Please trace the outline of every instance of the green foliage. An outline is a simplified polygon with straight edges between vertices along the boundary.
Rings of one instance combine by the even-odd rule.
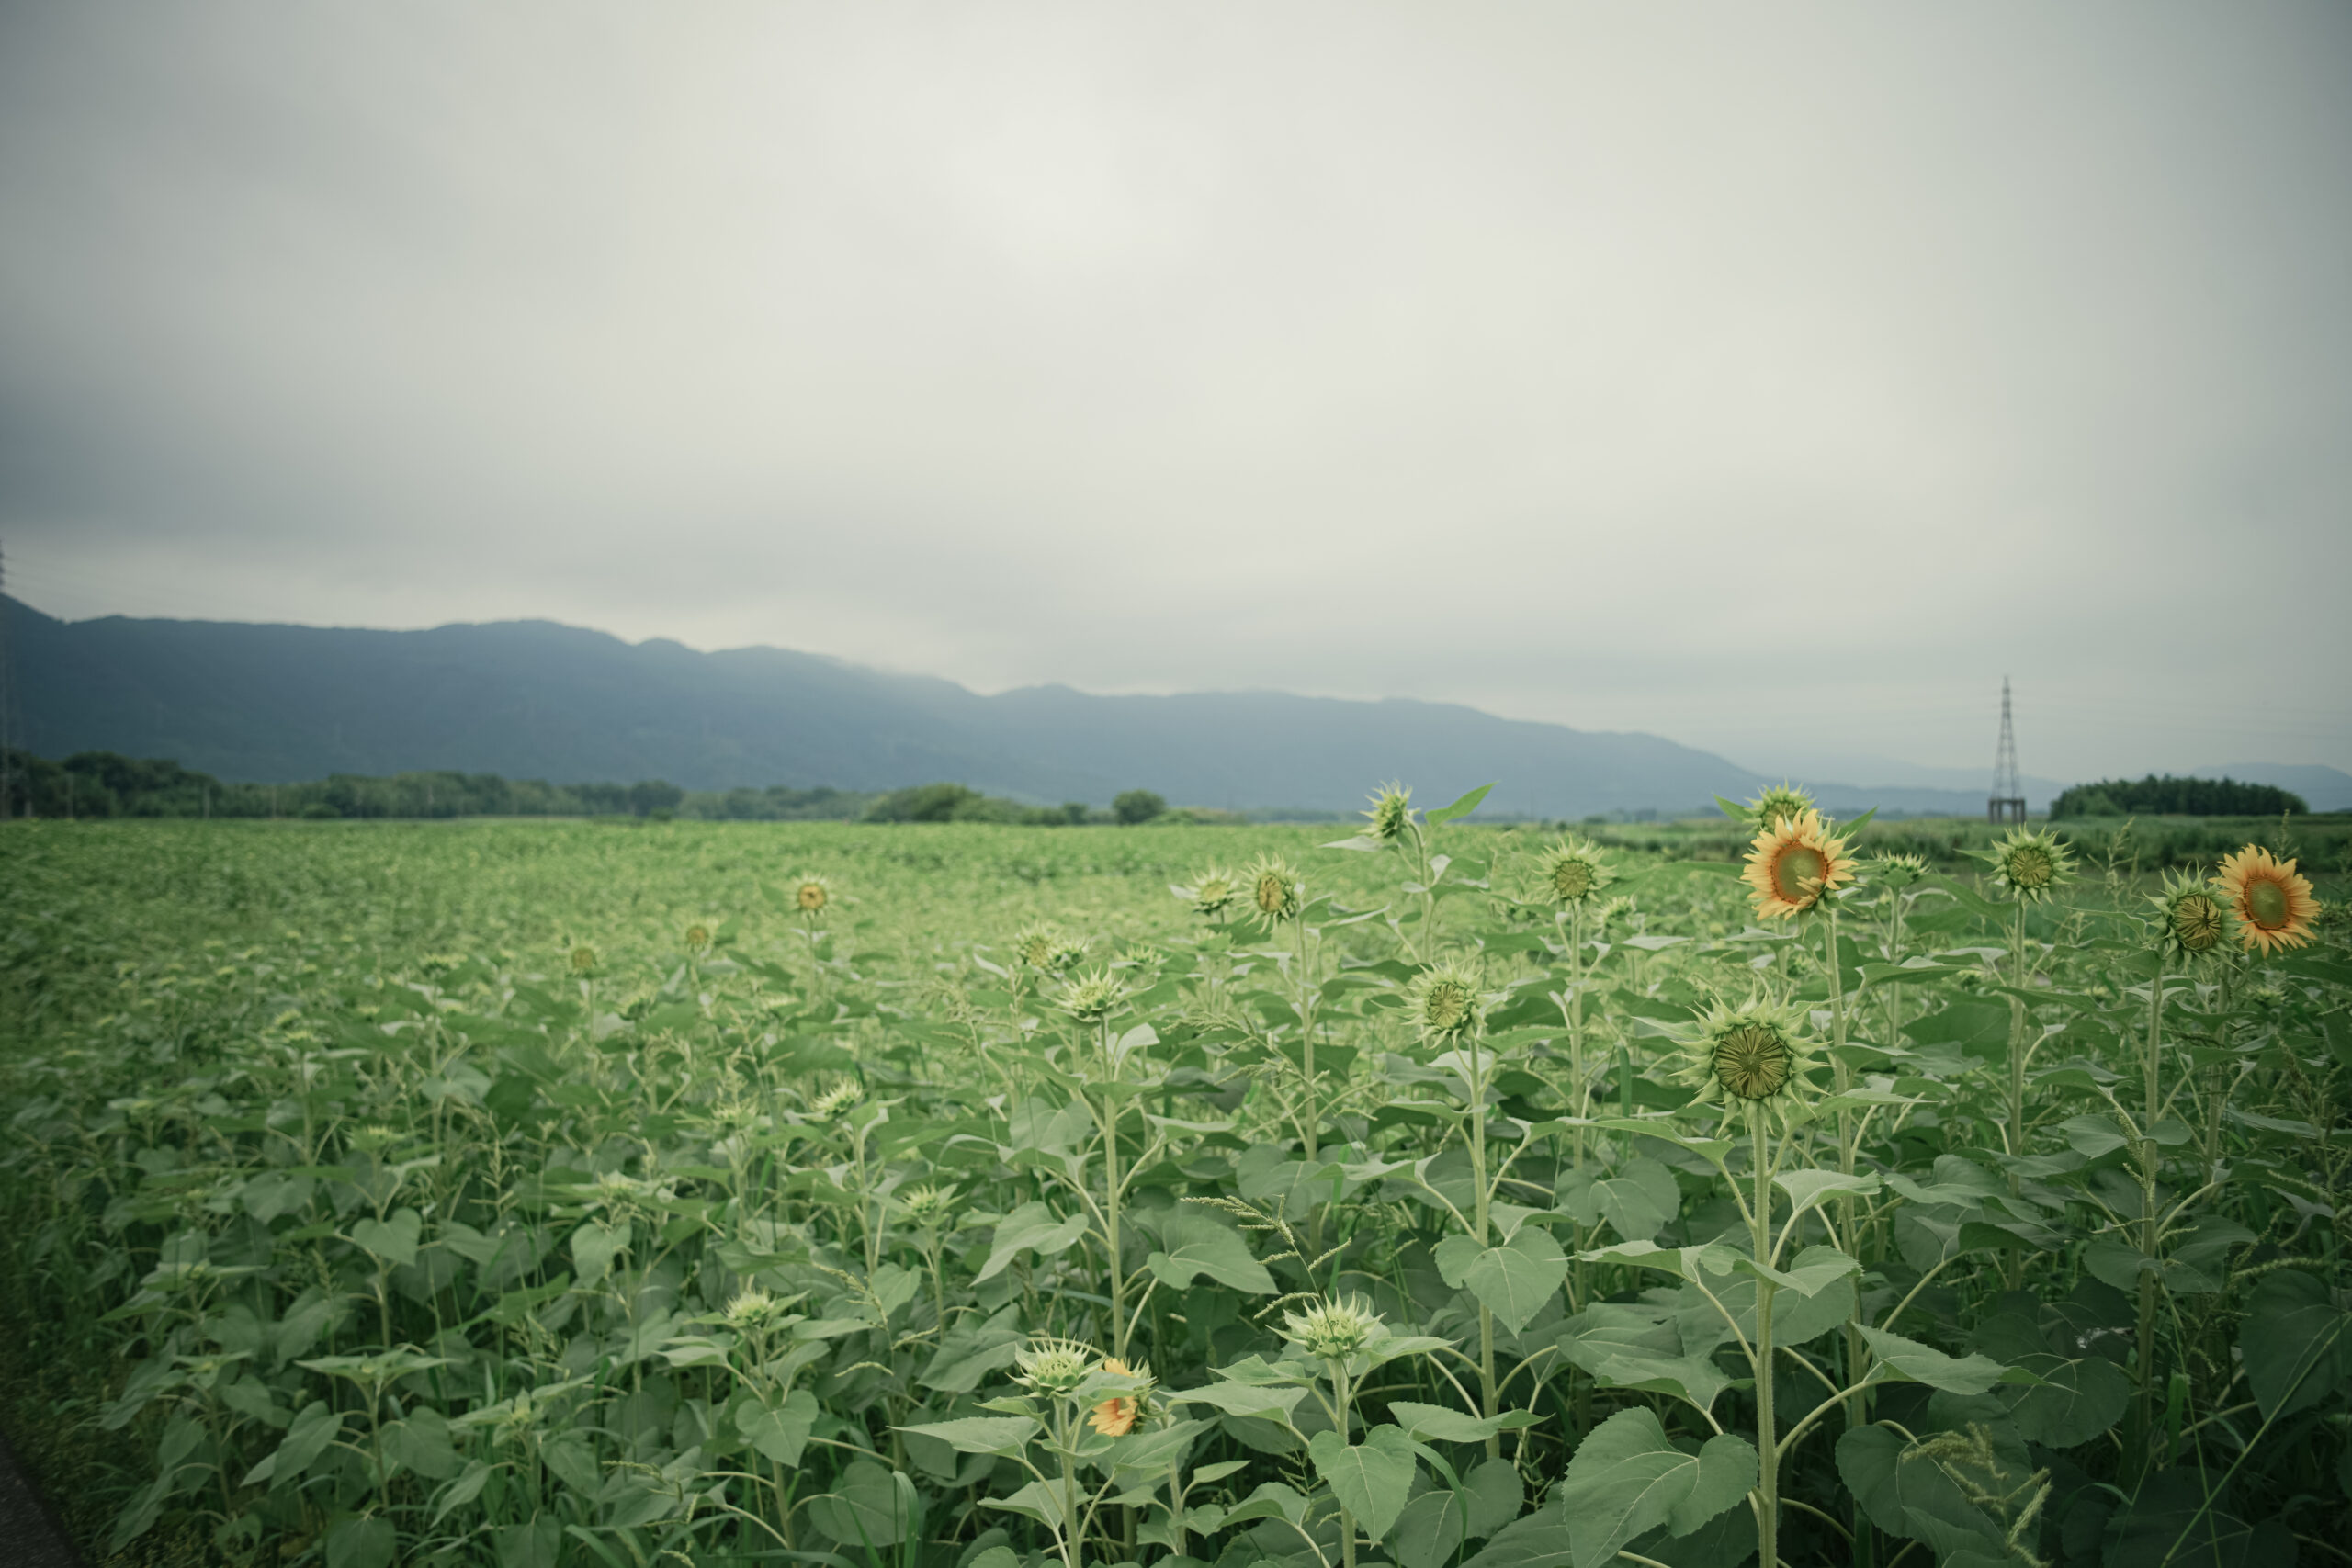
[[[1112,805],[1113,815],[1120,824],[1131,826],[1149,821],[1164,813],[1169,808],[1165,797],[1148,790],[1132,788],[1114,796]]]
[[[1429,814],[1372,849],[1312,829],[1154,823],[1087,835],[990,826],[974,792],[941,785],[889,807],[923,830],[832,822],[613,832],[590,824],[14,823],[0,830],[0,1292],[17,1438],[91,1551],[259,1562],[605,1565],[793,1560],[841,1568],[1247,1567],[1569,1568],[1636,1557],[1681,1568],[1746,1561],[1768,1516],[1783,1562],[1933,1561],[1962,1567],[2313,1561],[2347,1534],[2352,1414],[2352,963],[2332,921],[2312,947],[2157,976],[2139,874],[2096,859],[2063,899],[2018,913],[1966,871],[1843,898],[1834,976],[1826,924],[1760,933],[1724,864],[1616,849],[1611,896],[1578,912],[1513,894],[1547,838]],[[1758,987],[1814,1023],[1820,1066],[1766,1137],[1678,1084],[1698,1013]],[[1299,868],[1296,919],[1204,918],[1167,890],[1262,852]],[[1435,1032],[1408,1004],[1433,966],[1473,977],[1469,1011]],[[1023,963],[1015,935],[1045,926],[1083,963]],[[833,890],[820,919],[789,897],[802,872]],[[1065,1004],[1097,972],[1109,978],[1110,1015]]]
[[[2276,785],[2242,783],[2229,779],[2182,778],[2153,773],[2139,781],[2113,780],[2075,785],[2058,795],[2048,811],[2052,820],[2087,817],[2117,817],[2133,814],[2218,817],[2266,817],[2304,813],[2309,809],[2301,797]]]

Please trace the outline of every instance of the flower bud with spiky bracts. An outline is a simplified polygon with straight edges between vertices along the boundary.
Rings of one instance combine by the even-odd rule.
[[[1013,1382],[1048,1398],[1067,1398],[1078,1390],[1095,1369],[1094,1351],[1084,1344],[1055,1338],[1035,1337],[1015,1353]]]
[[[2225,933],[2227,907],[2222,896],[2208,880],[2190,874],[2167,874],[2161,893],[2151,899],[2159,911],[2157,939],[2164,951],[2181,958],[2200,958],[2220,949]]]
[[[1411,789],[1391,782],[1384,785],[1371,796],[1372,807],[1362,814],[1370,821],[1364,836],[1385,843],[1396,841],[1411,827],[1415,814],[1410,803]]]
[[[1812,1059],[1812,1045],[1804,1032],[1810,1018],[1802,1006],[1772,1003],[1760,994],[1754,994],[1737,1009],[1719,1003],[1702,1017],[1699,1038],[1685,1050],[1683,1066],[1675,1075],[1676,1080],[1698,1089],[1697,1101],[1744,1105],[1770,1101],[1791,1102],[1808,1087],[1804,1075]]]
[[[1979,855],[1993,868],[1993,880],[2021,902],[2040,902],[2052,897],[2058,887],[2074,877],[2074,867],[2070,846],[2046,829],[2015,829]]]
[[[1597,896],[1616,877],[1599,845],[1580,837],[1568,834],[1543,851],[1538,858],[1538,872],[1543,892],[1550,900],[1565,907],[1582,906]]]
[[[793,899],[797,908],[804,915],[812,916],[821,913],[831,903],[832,897],[831,884],[824,875],[808,873],[797,879]]]
[[[1189,887],[1175,889],[1177,896],[1185,899],[1197,914],[1212,918],[1222,916],[1240,899],[1241,892],[1232,874],[1213,866],[1203,871]]]
[[[857,1104],[863,1097],[863,1088],[860,1081],[853,1077],[841,1080],[820,1093],[810,1103],[810,1115],[821,1120],[830,1120],[843,1113]]]
[[[1072,978],[1058,1001],[1063,1010],[1078,1022],[1089,1025],[1100,1024],[1109,1018],[1124,998],[1124,989],[1108,968],[1104,967]]]
[[[1910,853],[1877,855],[1867,863],[1866,869],[1873,882],[1898,890],[1917,885],[1928,874],[1928,865],[1922,856]]]
[[[697,923],[688,927],[683,935],[684,945],[690,953],[698,955],[709,949],[712,944],[712,934],[706,925]]]
[[[1781,821],[1796,821],[1815,809],[1814,801],[1808,793],[1784,782],[1781,785],[1767,787],[1755,800],[1745,803],[1744,818],[1752,833],[1761,834],[1773,832]]]
[[[955,1188],[922,1184],[901,1194],[899,1201],[909,1221],[916,1225],[927,1228],[934,1227],[944,1222],[952,1212],[958,1194]]]
[[[1302,907],[1299,874],[1279,856],[1261,855],[1253,861],[1244,874],[1255,916],[1269,930],[1297,917]]]
[[[594,948],[586,945],[581,945],[574,948],[570,954],[570,965],[575,975],[585,976],[592,975],[598,967],[598,955]]]
[[[1013,939],[1014,955],[1021,964],[1034,970],[1048,973],[1052,967],[1052,958],[1061,940],[1058,930],[1049,922],[1038,921],[1024,927]]]
[[[1452,1044],[1473,1032],[1478,1020],[1481,977],[1476,967],[1453,959],[1421,971],[1405,987],[1407,1012],[1423,1043],[1433,1045]]]
[[[1311,1358],[1327,1361],[1342,1360],[1388,1335],[1386,1327],[1367,1302],[1352,1297],[1344,1299],[1320,1301],[1302,1314],[1285,1314],[1282,1337]]]
[[[753,1331],[763,1328],[785,1311],[785,1303],[763,1290],[755,1287],[743,1290],[731,1298],[722,1311],[726,1325],[740,1331]]]

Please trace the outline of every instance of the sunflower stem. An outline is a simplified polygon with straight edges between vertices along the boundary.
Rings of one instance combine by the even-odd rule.
[[[2154,1128],[2161,1111],[2160,1084],[2161,1022],[2165,963],[2160,947],[2150,990],[2150,1003],[2143,1061],[2144,1118],[2138,1147],[2141,1178],[2140,1248],[2146,1258],[2154,1258],[2160,1237],[2157,1206],[2158,1152]],[[2155,1273],[2143,1265],[2138,1283],[2134,1436],[2139,1472],[2143,1473],[2154,1462],[2154,1356],[2157,1303]]]
[[[1758,1479],[1756,1491],[1759,1541],[1758,1560],[1762,1568],[1778,1568],[1777,1540],[1779,1462],[1775,1407],[1772,1315],[1776,1284],[1758,1274],[1756,1295],[1756,1331],[1753,1356],[1758,1412]],[[1755,1195],[1750,1217],[1754,1258],[1761,1266],[1772,1258],[1770,1217],[1772,1159],[1762,1103],[1750,1102],[1748,1113]]]
[[[2017,897],[2017,911],[2011,935],[2011,984],[2008,1058],[2007,1146],[2011,1160],[2008,1175],[2008,1190],[2013,1200],[2021,1194],[2021,1174],[2017,1163],[2025,1154],[2026,1039],[2029,1019],[2023,994],[2026,985],[2026,900],[2021,895]],[[2021,1248],[2013,1247],[2005,1254],[2004,1269],[2009,1289],[2022,1288],[2025,1256]]]

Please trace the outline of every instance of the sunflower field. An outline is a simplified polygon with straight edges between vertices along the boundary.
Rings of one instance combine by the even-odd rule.
[[[1464,821],[1484,791],[1431,811],[1385,788],[1355,829],[781,825],[16,823],[0,831],[1,1421],[95,1562],[519,1567],[802,1563],[835,1568],[1736,1568],[1743,1562],[1965,1568],[2251,1568],[2352,1561],[2352,960],[2336,865],[2267,826],[2199,864],[2035,827],[1950,856],[1903,825],[1827,823],[1792,791],[1739,807],[1736,861]]]

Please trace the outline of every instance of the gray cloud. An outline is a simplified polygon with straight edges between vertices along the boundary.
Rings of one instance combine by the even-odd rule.
[[[1968,765],[1990,757],[1991,692],[2015,674],[2028,768],[2061,776],[2264,757],[2352,765],[2352,622],[2336,604],[2352,539],[2352,13],[2334,6],[119,6],[62,2],[0,9],[0,524],[15,588],[44,609],[402,626],[535,615],[712,647],[767,641],[997,686],[1055,679],[1101,691],[1259,686],[1462,699],[1516,716],[1662,732],[1769,768],[1849,751]]]

